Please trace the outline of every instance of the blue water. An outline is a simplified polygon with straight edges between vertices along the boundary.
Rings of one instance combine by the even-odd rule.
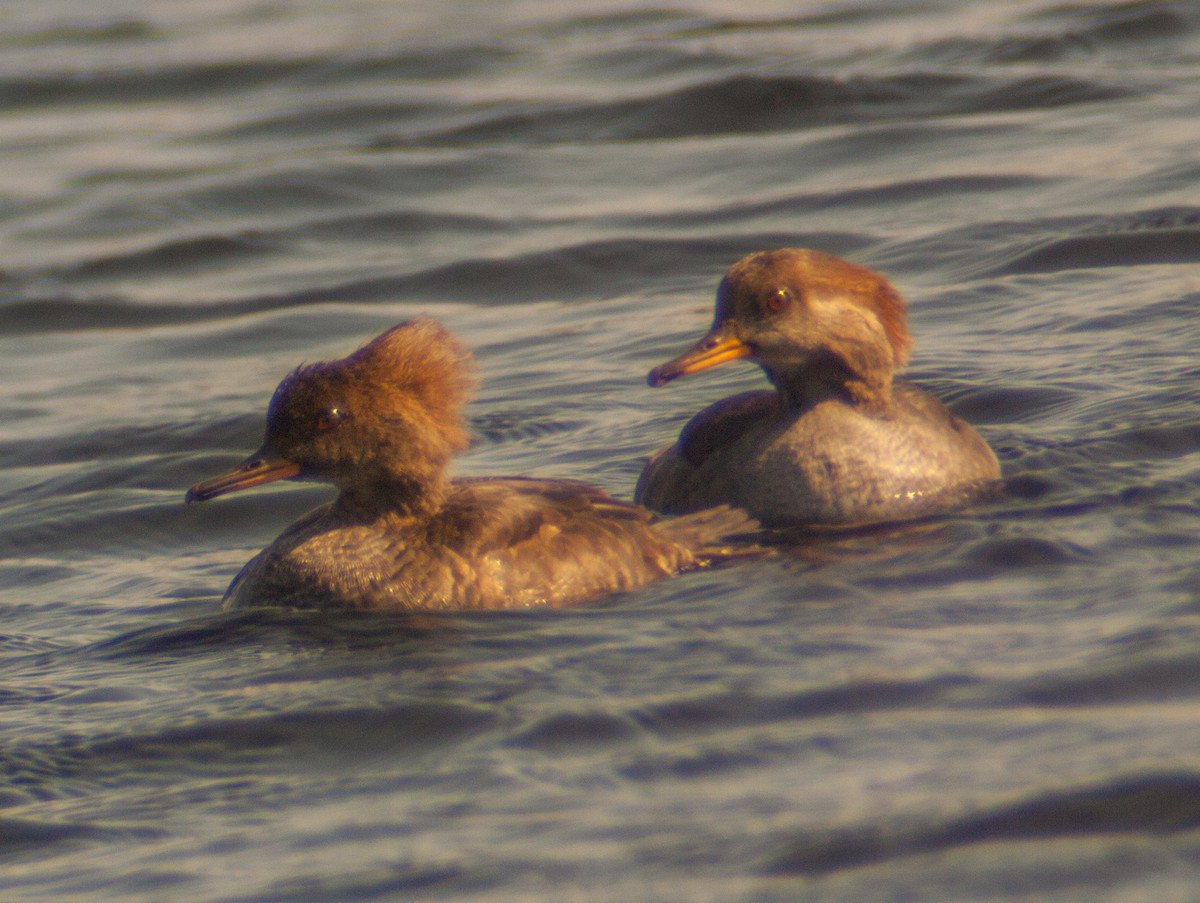
[[[1193,901],[1200,885],[1200,364],[1200,5],[1186,2],[755,2],[321,2],[13,0],[0,13],[0,890],[3,900],[930,900]],[[652,391],[644,375],[707,327],[716,280],[745,252],[788,245],[814,246],[886,272],[909,300],[916,350],[909,373],[977,427],[999,453],[1010,488],[1004,500],[921,525],[809,543],[782,557],[683,576],[576,611],[419,616],[219,611],[220,594],[242,563],[330,490],[286,485],[185,508],[183,491],[255,449],[272,388],[296,363],[341,355],[391,324],[423,311],[443,321],[476,351],[485,383],[468,413],[477,439],[456,472],[576,477],[628,498],[644,460],[711,400],[763,383],[754,368],[736,365]]]

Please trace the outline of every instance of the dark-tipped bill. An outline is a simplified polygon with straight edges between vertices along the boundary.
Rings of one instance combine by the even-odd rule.
[[[270,458],[260,452],[251,456],[233,469],[213,478],[197,484],[189,489],[185,498],[185,502],[205,501],[224,494],[279,480],[295,478],[300,474],[300,466],[283,458]]]
[[[654,387],[660,386],[678,377],[708,369],[735,360],[747,357],[752,354],[751,348],[736,337],[722,334],[715,328],[691,348],[678,357],[655,368],[648,374],[648,383]]]

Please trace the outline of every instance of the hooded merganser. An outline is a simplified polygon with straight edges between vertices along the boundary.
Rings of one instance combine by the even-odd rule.
[[[186,501],[204,501],[226,493],[281,479],[330,482],[340,490],[336,500],[302,517],[240,571],[224,596],[226,608],[265,605],[365,609],[483,609],[570,605],[636,586],[735,554],[724,545],[727,537],[757,528],[741,511],[726,509],[689,517],[661,520],[640,506],[616,500],[597,489],[574,481],[514,477],[450,479],[445,474],[452,455],[467,448],[468,438],[461,412],[473,388],[470,353],[434,320],[419,319],[393,327],[344,359],[301,366],[282,381],[269,405],[264,446],[233,470],[190,488]]]
[[[1001,476],[997,459],[984,440],[929,392],[893,375],[906,364],[911,346],[904,301],[886,279],[868,269],[811,249],[782,249],[751,254],[732,266],[718,288],[714,323],[706,335],[684,354],[652,370],[647,380],[654,386],[743,357],[760,365],[776,389],[735,395],[700,412],[684,427],[677,442],[654,455],[641,474],[634,500],[662,513],[681,514],[719,505],[741,506],[765,526],[846,527],[906,519],[961,505],[977,497]]]

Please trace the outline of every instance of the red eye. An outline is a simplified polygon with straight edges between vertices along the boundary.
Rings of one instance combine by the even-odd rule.
[[[773,313],[780,313],[787,309],[792,300],[791,292],[786,288],[779,288],[767,297],[766,302],[766,306],[769,311]]]
[[[334,405],[325,409],[320,413],[317,426],[320,431],[327,431],[333,429],[342,423],[348,416],[347,412],[340,406]]]

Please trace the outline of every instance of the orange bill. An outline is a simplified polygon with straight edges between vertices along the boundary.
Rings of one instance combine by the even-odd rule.
[[[655,368],[648,374],[648,381],[651,386],[658,387],[676,378],[718,366],[731,361],[748,357],[752,354],[751,348],[735,336],[723,334],[719,328],[711,331],[691,348],[678,357]]]
[[[300,466],[286,459],[268,456],[259,451],[234,468],[220,475],[195,485],[188,490],[185,500],[188,504],[194,501],[205,501],[221,495],[279,480],[296,478],[300,473]]]

